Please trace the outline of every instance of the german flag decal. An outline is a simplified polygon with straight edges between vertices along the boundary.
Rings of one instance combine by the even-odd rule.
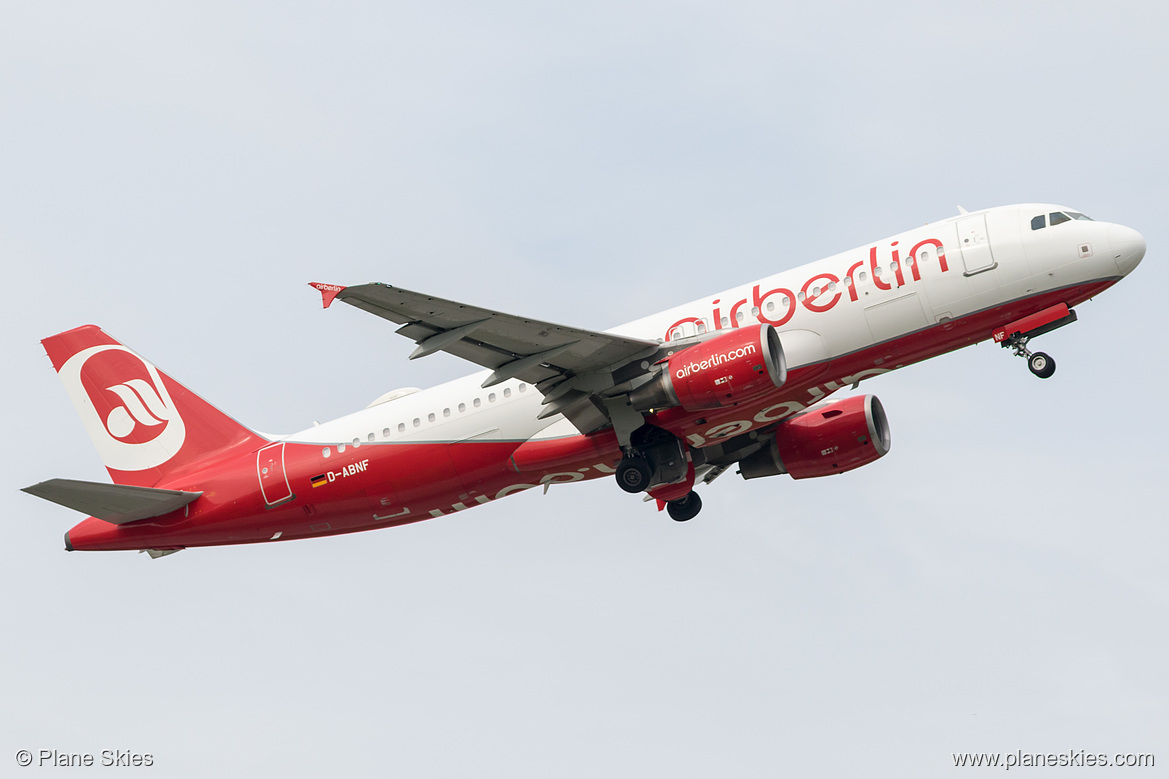
[[[313,488],[315,488],[326,485],[329,481],[326,474],[320,474],[320,475],[312,477],[311,482]]]

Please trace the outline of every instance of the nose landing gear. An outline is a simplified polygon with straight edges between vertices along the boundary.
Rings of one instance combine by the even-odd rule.
[[[1076,313],[1065,304],[1061,303],[1043,310],[999,328],[992,336],[1003,348],[1011,348],[1016,356],[1027,358],[1029,370],[1038,378],[1045,379],[1050,377],[1054,374],[1056,367],[1055,361],[1048,355],[1042,352],[1033,353],[1027,349],[1027,344],[1031,338],[1047,333],[1076,321]]]
[[[1037,377],[1043,379],[1049,378],[1055,373],[1056,365],[1054,359],[1044,352],[1032,352],[1026,348],[1030,337],[1028,336],[1016,335],[1008,338],[1002,342],[1002,346],[1011,348],[1016,356],[1026,358],[1030,372]]]

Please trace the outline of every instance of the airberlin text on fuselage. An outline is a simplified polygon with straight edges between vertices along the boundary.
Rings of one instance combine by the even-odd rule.
[[[869,276],[878,290],[888,290],[906,285],[906,267],[913,281],[921,281],[920,268],[926,252],[932,252],[937,259],[940,273],[949,270],[943,243],[935,238],[928,238],[915,243],[902,263],[898,240],[890,243],[891,263],[882,268],[878,263],[877,246],[870,247],[868,261],[862,260],[853,263],[841,278],[830,272],[821,272],[807,279],[797,295],[789,288],[779,287],[763,292],[759,284],[753,285],[750,302],[755,319],[761,323],[781,327],[791,320],[797,309],[797,303],[813,313],[824,313],[835,307],[846,293],[851,303],[859,301],[856,275],[867,263]],[[664,340],[669,341],[683,325],[704,323],[703,317],[689,316],[678,320],[667,328]],[[739,327],[740,309],[748,304],[748,299],[744,298],[731,305],[726,316],[729,327]],[[723,329],[722,301],[715,299],[710,303],[713,307],[711,320],[715,330]],[[769,317],[766,312],[767,301],[774,296],[779,296],[781,315],[777,318]],[[888,282],[881,277],[884,270],[891,270],[892,277]],[[838,289],[837,284],[842,284],[843,289]]]

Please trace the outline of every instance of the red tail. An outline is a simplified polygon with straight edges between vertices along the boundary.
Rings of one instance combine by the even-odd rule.
[[[159,370],[154,365],[95,326],[87,325],[43,339],[42,343],[114,483],[138,486],[155,486],[165,483],[169,478],[196,469],[227,449],[247,451],[261,447],[267,441],[235,421]]]

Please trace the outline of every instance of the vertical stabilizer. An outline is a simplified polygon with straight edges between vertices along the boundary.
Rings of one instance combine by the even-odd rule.
[[[43,339],[42,343],[114,483],[150,487],[166,481],[168,477],[199,466],[228,450],[260,448],[267,441],[233,420],[94,325],[87,325]]]

